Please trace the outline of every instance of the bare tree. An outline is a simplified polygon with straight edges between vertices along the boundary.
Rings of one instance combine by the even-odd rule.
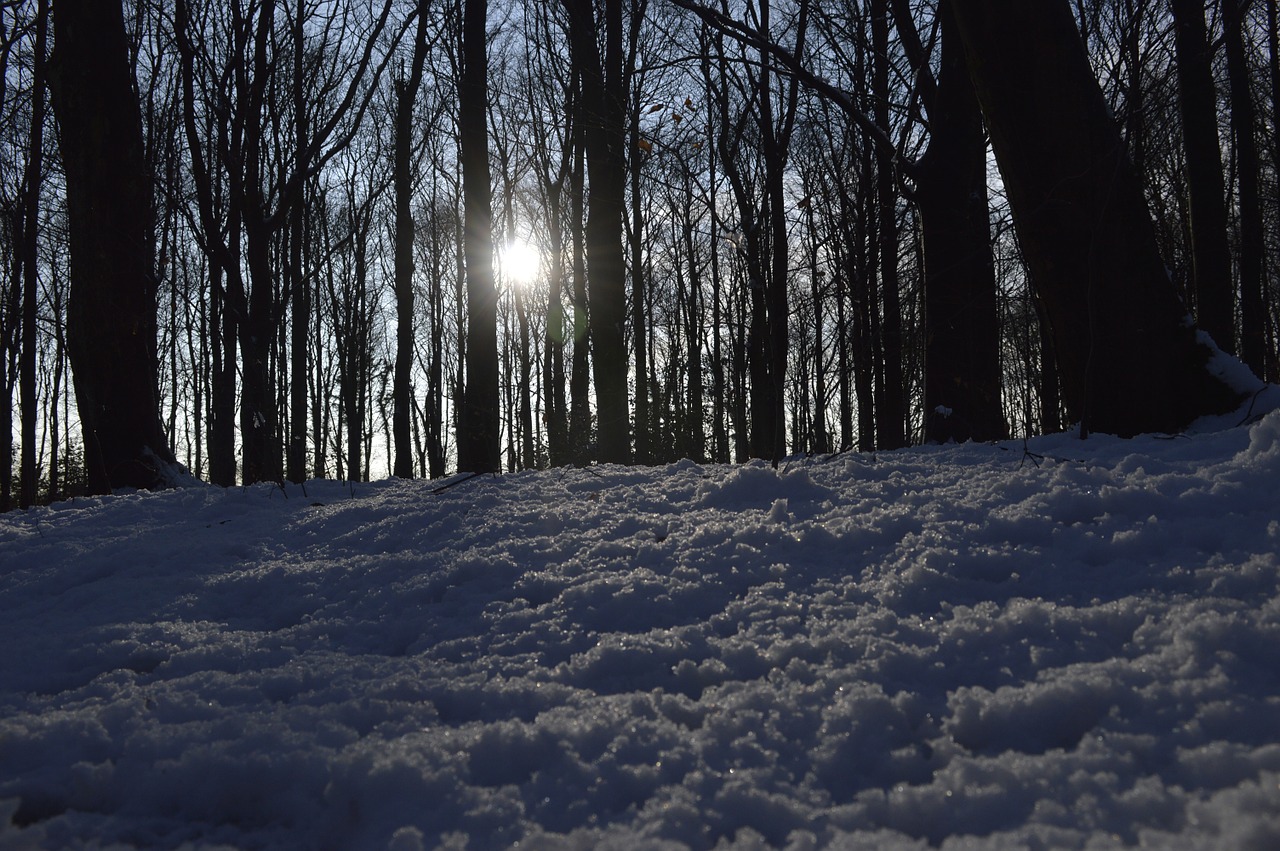
[[[394,190],[395,194],[395,287],[397,319],[397,339],[393,390],[394,400],[393,426],[395,447],[394,475],[407,479],[413,476],[413,446],[410,427],[412,400],[412,370],[414,358],[414,273],[413,246],[415,229],[411,201],[413,182],[411,172],[413,145],[414,106],[422,81],[428,46],[430,0],[420,0],[416,5],[417,24],[413,38],[409,73],[394,80],[395,100]]]
[[[1213,56],[1205,25],[1203,0],[1171,0],[1175,34],[1179,94],[1187,175],[1191,238],[1192,280],[1198,323],[1225,352],[1236,352],[1234,304],[1222,158],[1218,134],[1217,99],[1212,72]]]
[[[572,62],[581,85],[581,117],[589,181],[588,216],[585,233],[591,349],[597,407],[598,458],[609,463],[628,463],[631,458],[630,418],[627,387],[625,266],[622,239],[625,186],[624,123],[626,92],[624,83],[622,0],[604,0],[604,19],[598,21],[592,0],[562,0],[567,13]],[[596,31],[603,30],[605,46],[602,58]]]
[[[500,410],[497,332],[497,295],[494,281],[490,166],[487,120],[488,85],[487,38],[487,0],[463,0],[462,69],[459,91],[459,128],[463,177],[467,313],[466,386],[459,413],[458,470],[475,473],[496,472],[501,469],[500,440]]]
[[[1208,370],[1209,349],[1199,342],[1163,266],[1141,185],[1095,81],[1066,0],[1031,5],[1017,0],[973,0],[953,6],[975,85],[1035,285],[1043,301],[1062,372],[1067,407],[1086,433],[1095,430],[1127,436],[1149,431],[1177,431],[1199,415],[1229,410],[1241,396]]]
[[[61,149],[66,176],[72,262],[72,283],[67,336],[83,433],[90,491],[100,494],[121,487],[155,488],[176,483],[178,472],[160,421],[156,369],[156,325],[151,186],[144,163],[141,118],[130,72],[122,9],[118,3],[98,0],[60,0],[54,13],[55,51],[49,68],[53,103],[61,129]]]

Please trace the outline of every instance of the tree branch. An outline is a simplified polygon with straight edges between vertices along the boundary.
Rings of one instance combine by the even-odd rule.
[[[857,106],[847,92],[813,73],[790,51],[744,23],[738,21],[719,11],[689,0],[670,0],[674,5],[698,16],[710,27],[731,37],[744,44],[767,52],[782,65],[781,70],[792,75],[804,85],[835,104],[858,125],[873,143],[890,154],[904,172],[911,173],[913,164],[899,156],[898,148],[884,129],[880,127]]]

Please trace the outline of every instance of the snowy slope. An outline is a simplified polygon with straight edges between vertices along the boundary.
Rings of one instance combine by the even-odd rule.
[[[647,848],[1278,848],[1280,834],[1280,411],[1250,426],[1170,438],[1046,438],[1023,444],[967,445],[794,462],[778,473],[763,465],[563,470],[476,479],[440,492],[421,482],[214,489],[115,496],[0,517],[0,826],[0,848],[244,848],[248,849]]]

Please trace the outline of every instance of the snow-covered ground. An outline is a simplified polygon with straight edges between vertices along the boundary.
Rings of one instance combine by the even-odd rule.
[[[436,492],[437,481],[188,490],[81,500],[0,520],[0,847],[328,849],[519,848],[1192,848],[1277,849],[1280,831],[1280,411],[1249,425],[1167,438],[1046,437],[1024,444],[967,445],[797,461],[776,472],[765,465],[574,469],[479,478]]]

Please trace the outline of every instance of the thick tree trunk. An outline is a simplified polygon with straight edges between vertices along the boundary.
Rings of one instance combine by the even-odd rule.
[[[156,306],[151,188],[144,164],[141,118],[133,87],[121,4],[102,0],[59,0],[54,15],[55,52],[50,65],[54,109],[61,126],[62,155],[66,174],[72,278],[67,324],[67,337],[84,437],[89,490],[101,494],[120,487],[154,488],[174,484],[177,470],[159,416],[156,355]]]
[[[487,0],[465,0],[463,27],[463,69],[459,95],[460,105],[459,124],[463,175],[467,318],[466,393],[460,413],[458,444],[459,470],[476,473],[497,472],[501,469],[497,331],[497,300],[493,270],[491,185],[487,123]]]
[[[1208,371],[1209,348],[1200,343],[1162,263],[1142,189],[1090,67],[1066,0],[967,0],[954,6],[969,66],[1008,195],[1021,243],[1053,333],[1068,408],[1080,412],[1082,432],[1101,431],[1122,435],[1178,431],[1199,415],[1229,411],[1242,396]]]
[[[1236,349],[1233,293],[1223,166],[1218,132],[1217,101],[1212,72],[1213,57],[1206,30],[1203,0],[1171,0],[1174,23],[1180,105],[1188,187],[1191,240],[1192,292],[1195,296],[1198,325],[1225,351],[1234,353]]]
[[[925,262],[925,440],[933,442],[1003,439],[1008,431],[1003,412],[995,274],[991,243],[986,168],[986,142],[981,115],[965,66],[964,55],[950,10],[953,1],[940,4],[942,59],[936,90],[928,105],[930,139],[928,148],[913,170],[918,182],[914,198],[920,214]]]

